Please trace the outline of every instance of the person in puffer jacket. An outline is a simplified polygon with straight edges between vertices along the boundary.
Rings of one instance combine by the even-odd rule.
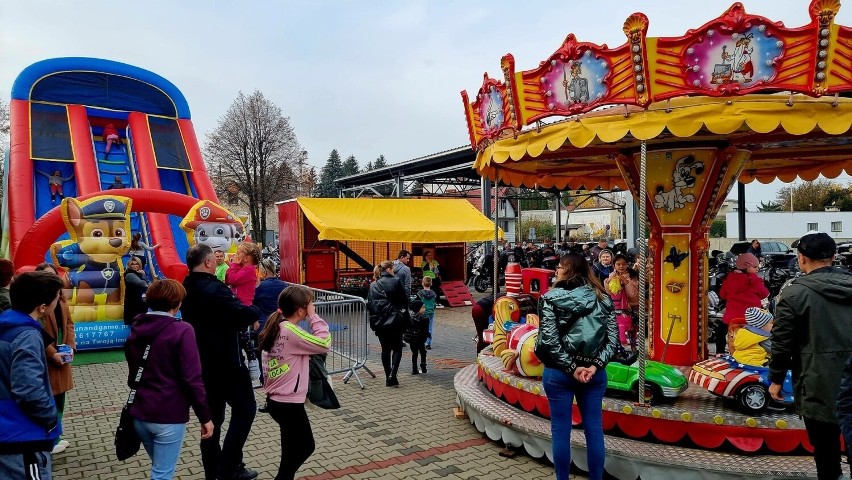
[[[535,350],[536,355],[545,366],[542,379],[550,408],[554,463],[557,480],[568,480],[570,475],[571,455],[572,406],[575,396],[582,419],[586,439],[589,480],[599,480],[603,478],[605,453],[602,423],[602,401],[607,383],[606,366],[620,344],[615,312],[610,298],[582,255],[570,253],[561,257],[554,287],[543,296],[540,306],[540,325]]]
[[[328,324],[316,314],[313,302],[313,293],[304,286],[292,285],[282,291],[278,299],[278,310],[270,316],[259,338],[259,345],[262,352],[262,364],[264,379],[264,388],[267,395],[267,408],[271,416],[280,425],[281,460],[276,480],[292,480],[301,466],[314,451],[315,445],[309,419],[304,408],[309,382],[309,360],[311,355],[328,353],[331,343]],[[305,319],[309,321],[311,333],[302,330],[297,324]]]
[[[37,320],[55,309],[63,283],[56,275],[46,272],[29,272],[18,275],[12,282],[10,288],[11,308],[0,315],[0,479],[51,478],[51,451],[61,431],[56,408],[49,381],[44,345],[55,342],[41,326]]]

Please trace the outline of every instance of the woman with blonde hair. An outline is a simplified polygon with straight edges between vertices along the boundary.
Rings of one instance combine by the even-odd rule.
[[[386,259],[374,268],[374,281],[370,286],[368,296],[368,311],[370,318],[370,324],[381,344],[381,358],[386,377],[386,387],[399,386],[397,375],[402,356],[402,335],[408,326],[405,317],[408,313],[408,297],[400,280],[394,276],[394,263]]]
[[[259,338],[268,411],[280,428],[281,459],[275,480],[292,480],[300,467],[314,451],[315,445],[310,423],[304,407],[309,381],[309,360],[311,355],[328,353],[331,341],[328,324],[315,313],[313,292],[301,285],[291,285],[283,290],[278,297],[278,309],[269,317]],[[311,334],[297,325],[306,318],[310,323]]]
[[[606,366],[620,344],[617,324],[611,299],[583,256],[572,252],[561,257],[557,270],[556,284],[542,298],[540,309],[540,324],[535,353],[545,366],[542,381],[550,408],[553,451],[557,480],[567,480],[570,474],[571,456],[572,405],[575,397],[582,419],[586,439],[589,480],[599,480],[603,477],[605,453],[602,424],[602,400],[607,384]]]

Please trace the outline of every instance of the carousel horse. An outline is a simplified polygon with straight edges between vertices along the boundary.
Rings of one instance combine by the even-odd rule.
[[[492,347],[493,354],[500,358],[506,370],[528,377],[542,376],[543,366],[534,353],[535,344],[538,335],[539,319],[537,315],[532,313],[527,313],[525,323],[520,323],[521,317],[521,308],[516,297],[499,297],[494,305],[494,333]]]

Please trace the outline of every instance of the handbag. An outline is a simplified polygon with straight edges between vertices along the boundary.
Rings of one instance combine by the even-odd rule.
[[[339,409],[340,405],[335,393],[328,380],[328,375],[325,363],[327,354],[315,354],[310,356],[309,365],[309,386],[307,396],[309,401],[320,408],[327,409]]]
[[[156,336],[155,336],[146,347],[143,353],[142,360],[135,376],[126,402],[122,409],[119,420],[119,424],[116,430],[114,443],[117,457],[119,461],[123,461],[135,455],[139,451],[141,444],[141,440],[134,426],[134,420],[129,410],[135,399],[136,392],[141,382],[142,375],[145,368],[152,344]]]
[[[385,294],[384,304],[379,307],[375,315],[371,315],[370,321],[371,327],[374,331],[386,330],[392,328],[402,331],[411,328],[412,324],[408,309],[401,309],[393,305],[388,298],[388,292],[383,285],[379,284],[379,286]]]

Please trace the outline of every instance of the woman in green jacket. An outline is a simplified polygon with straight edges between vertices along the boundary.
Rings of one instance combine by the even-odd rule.
[[[550,408],[554,462],[557,480],[569,479],[571,461],[570,457],[573,401],[576,397],[586,436],[589,479],[599,480],[603,477],[605,453],[602,424],[602,399],[607,385],[606,366],[619,344],[617,323],[611,299],[589,267],[588,263],[580,254],[570,253],[561,257],[554,287],[543,296],[540,311],[540,326],[535,352],[545,366],[542,380]]]

